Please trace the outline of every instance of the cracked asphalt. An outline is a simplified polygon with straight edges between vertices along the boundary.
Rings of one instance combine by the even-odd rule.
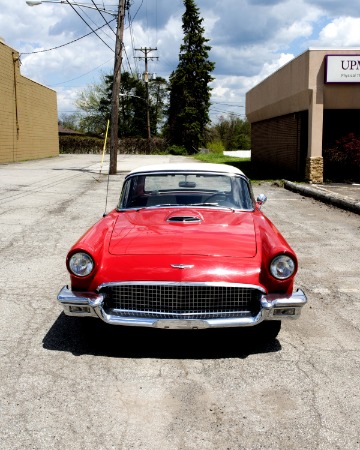
[[[118,156],[119,175],[111,176],[109,185],[98,155],[62,155],[58,158],[4,165],[0,165],[0,302],[1,306],[0,325],[0,447],[5,450],[30,449],[142,449],[146,450],[231,449],[360,449],[360,290],[359,286],[360,234],[359,216],[269,183],[254,184],[254,194],[265,193],[269,198],[262,210],[276,225],[297,253],[300,265],[295,285],[304,289],[309,301],[298,321],[285,321],[277,341],[272,344],[250,343],[248,335],[237,330],[187,331],[147,330],[107,326],[98,320],[65,317],[56,301],[57,292],[69,280],[65,265],[66,252],[84,231],[103,215],[108,190],[107,211],[116,205],[124,175],[134,167],[149,163],[182,161],[182,157]]]

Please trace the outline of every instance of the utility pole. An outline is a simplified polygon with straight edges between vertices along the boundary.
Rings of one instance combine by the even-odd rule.
[[[118,137],[118,127],[119,105],[119,100],[121,76],[122,54],[124,28],[125,6],[125,2],[128,0],[119,0],[119,6],[117,20],[117,22],[114,68],[112,93],[111,104],[110,138],[110,161],[109,174],[116,174],[117,172]]]
[[[140,61],[140,59],[144,59],[145,63],[144,82],[145,82],[146,90],[146,100],[147,122],[147,132],[148,148],[150,151],[151,137],[150,114],[149,95],[149,89],[148,84],[149,82],[148,63],[149,58],[151,60],[158,59],[158,57],[148,57],[148,55],[151,51],[155,51],[158,49],[156,48],[151,48],[143,47],[145,48],[135,49],[136,51],[140,51],[144,53],[144,57],[137,57]]]

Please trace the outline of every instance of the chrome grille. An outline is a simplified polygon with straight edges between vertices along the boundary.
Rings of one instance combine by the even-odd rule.
[[[109,313],[125,316],[197,319],[254,316],[259,312],[261,291],[253,287],[247,287],[200,284],[165,284],[134,284],[130,284],[114,284],[101,288],[100,292],[105,294],[104,309]]]

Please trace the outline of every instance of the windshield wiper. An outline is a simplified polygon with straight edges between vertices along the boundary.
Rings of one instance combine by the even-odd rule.
[[[204,202],[202,203],[194,203],[187,205],[190,206],[220,206],[219,203]]]

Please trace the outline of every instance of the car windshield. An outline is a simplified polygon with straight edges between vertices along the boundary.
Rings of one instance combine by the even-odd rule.
[[[128,177],[124,184],[119,203],[118,209],[139,208],[162,206],[188,206],[211,207],[226,207],[238,209],[249,210],[253,210],[253,204],[251,192],[249,185],[246,179],[239,175],[225,174],[177,172],[175,173],[150,173],[146,174],[142,173],[132,175]]]

